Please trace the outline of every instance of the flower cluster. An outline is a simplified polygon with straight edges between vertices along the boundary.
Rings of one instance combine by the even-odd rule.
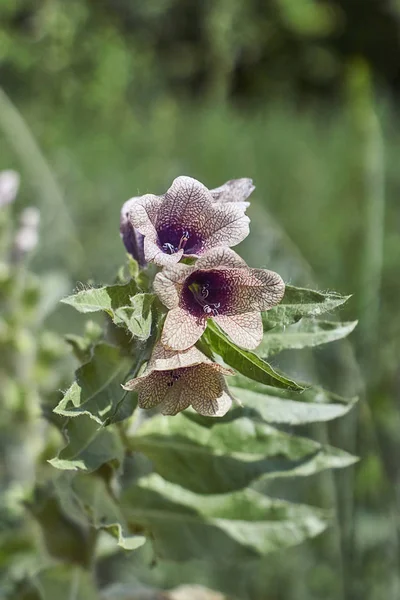
[[[148,195],[133,198],[124,204],[121,215],[121,235],[127,249],[142,265],[149,261],[163,267],[154,279],[154,291],[168,310],[160,340],[143,375],[127,383],[126,389],[138,391],[140,407],[148,408],[160,405],[163,414],[176,414],[190,405],[202,415],[223,416],[232,404],[223,376],[232,372],[207,359],[195,346],[206,328],[208,319],[213,319],[234,343],[246,349],[255,349],[262,340],[263,332],[261,313],[278,304],[284,296],[285,284],[277,273],[264,269],[251,269],[230,247],[239,244],[249,233],[249,219],[246,214],[247,199],[254,189],[251,179],[230,180],[217,189],[209,190],[198,181],[189,177],[182,176],[175,179],[168,191],[162,196]],[[193,259],[189,264],[180,262],[184,257]]]

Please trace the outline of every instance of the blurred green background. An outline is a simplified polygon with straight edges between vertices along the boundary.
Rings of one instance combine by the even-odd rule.
[[[120,207],[127,198],[148,192],[163,193],[176,175],[191,175],[212,189],[230,178],[252,177],[256,186],[249,212],[253,233],[238,249],[253,266],[269,266],[279,271],[291,283],[354,294],[342,317],[360,319],[357,332],[334,355],[319,351],[319,378],[333,390],[347,394],[361,391],[360,407],[340,427],[341,446],[363,457],[357,468],[327,481],[325,503],[338,509],[337,527],[321,540],[272,558],[264,583],[265,599],[400,599],[400,457],[400,317],[398,309],[400,290],[400,211],[398,202],[400,134],[396,109],[400,91],[400,1],[394,0],[128,0],[0,0],[0,169],[14,169],[21,173],[22,185],[15,211],[28,204],[40,207],[42,218],[39,247],[32,264],[37,273],[53,269],[68,276],[71,289],[81,281],[110,282],[125,256],[118,232]],[[79,329],[81,321],[64,307],[53,313],[49,324],[62,334]],[[312,478],[305,483],[307,500],[313,501]]]

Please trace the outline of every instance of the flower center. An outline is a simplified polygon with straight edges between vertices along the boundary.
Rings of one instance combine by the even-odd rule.
[[[231,293],[231,284],[223,271],[213,271],[197,271],[188,277],[182,291],[182,298],[185,308],[192,314],[199,317],[212,317],[220,314],[224,314],[227,310]]]
[[[173,387],[173,386],[181,377],[187,369],[185,368],[179,368],[181,369],[177,369],[165,372],[165,375],[167,379],[167,386],[169,387]]]
[[[184,254],[195,254],[200,250],[202,245],[200,237],[193,231],[180,226],[167,226],[157,232],[158,234],[159,245],[163,252],[169,254],[173,254],[182,249],[184,250]]]

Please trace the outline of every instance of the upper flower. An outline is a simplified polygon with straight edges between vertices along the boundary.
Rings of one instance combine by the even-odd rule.
[[[127,391],[137,390],[139,407],[149,409],[159,405],[162,413],[168,415],[174,415],[191,405],[198,413],[208,416],[223,416],[229,409],[232,402],[223,375],[232,375],[233,371],[211,361],[194,346],[185,352],[179,353],[164,348],[161,344],[156,344],[152,356],[142,376],[128,381],[124,387]]]
[[[261,312],[270,309],[282,300],[285,288],[284,282],[277,273],[263,269],[251,269],[234,251],[227,248],[216,248],[205,254],[192,267],[183,264],[171,265],[155,276],[154,289],[163,303],[169,310],[164,325],[161,340],[164,345],[175,350],[184,350],[195,344],[205,330],[208,318],[212,318],[229,336],[233,342],[245,348],[253,349],[261,342],[263,334]]]
[[[144,251],[146,260],[162,266],[175,264],[184,256],[198,256],[212,248],[220,246],[233,246],[241,242],[249,233],[249,218],[244,214],[248,203],[243,201],[250,195],[254,187],[249,179],[233,180],[214,190],[209,190],[197,180],[184,176],[175,179],[168,191],[162,197],[148,194],[139,198],[132,204],[129,216],[132,226],[144,235]]]

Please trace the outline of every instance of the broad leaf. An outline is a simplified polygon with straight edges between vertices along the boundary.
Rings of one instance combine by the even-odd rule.
[[[347,301],[352,296],[343,296],[334,292],[319,292],[303,288],[299,288],[287,285],[285,289],[285,294],[281,303],[263,314],[264,332],[278,325],[286,326],[296,322],[303,317],[315,317],[325,313],[330,312]]]
[[[122,403],[127,402],[127,393],[122,389],[121,384],[125,383],[132,367],[132,359],[126,356],[116,347],[104,343],[100,343],[94,347],[92,358],[76,371],[76,380],[67,391],[58,406],[54,409],[55,413],[73,418],[78,415],[87,415],[101,426],[114,419],[116,412]],[[126,418],[127,414],[121,417]]]
[[[267,422],[296,425],[332,420],[344,415],[354,406],[358,398],[346,399],[317,387],[311,387],[301,392],[287,392],[266,386],[253,386],[252,381],[243,386],[243,382],[236,377],[234,382],[242,386],[229,385],[232,395],[243,404],[243,408],[236,408],[233,412],[255,415]],[[248,387],[256,387],[256,392]]]
[[[167,481],[155,474],[140,480],[138,484],[129,488],[122,494],[121,503],[126,519],[131,525],[144,527],[151,536],[158,557],[178,561],[185,561],[198,558],[214,563],[223,563],[236,562],[248,559],[256,559],[260,556],[295,545],[322,532],[328,524],[328,517],[326,512],[313,507],[292,504],[284,501],[271,499],[251,489],[226,494],[209,496],[197,495]]]
[[[232,342],[220,331],[216,325],[209,321],[204,337],[205,341],[208,342],[214,353],[220,356],[224,361],[227,364],[249,378],[264,384],[286,389],[299,390],[303,389],[303,387],[274,370],[269,364],[252,352],[240,348]]]
[[[154,294],[137,294],[131,298],[131,306],[126,306],[119,308],[115,311],[114,320],[115,323],[123,322],[127,329],[131,332],[133,336],[141,340],[147,340],[151,333],[152,319],[152,314],[151,309],[154,298]]]
[[[89,571],[76,566],[64,564],[60,564],[43,570],[33,575],[30,581],[28,590],[21,592],[20,600],[100,600],[100,596],[97,591],[96,586]]]
[[[130,304],[130,298],[138,292],[138,288],[136,283],[133,279],[125,284],[118,284],[96,288],[92,288],[81,291],[73,295],[66,297],[60,301],[71,306],[82,313],[88,313],[92,312],[105,311],[112,317],[117,309]]]
[[[104,480],[99,477],[82,474],[63,474],[55,483],[60,503],[67,515],[76,520],[83,516],[88,515],[91,523],[96,529],[105,529],[115,537],[121,547],[130,550],[137,548],[144,544],[146,540],[145,536],[135,534],[130,531],[119,506],[110,493]]]
[[[264,423],[245,418],[240,418],[230,422],[217,424],[211,428],[205,428],[181,414],[169,419],[159,416],[146,421],[131,440],[130,447],[145,454],[152,462],[155,470],[166,479],[198,493],[222,493],[243,488],[247,486],[256,479],[287,476],[304,476],[329,468],[340,468],[354,463],[356,459],[345,452],[307,439],[284,433]]]
[[[319,345],[328,343],[345,337],[351,333],[357,325],[357,321],[349,322],[336,322],[318,320],[306,318],[301,318],[299,321],[287,327],[275,327],[270,331],[265,333],[261,344],[257,349],[257,354],[265,358],[287,349],[300,349],[306,347],[313,347]]]
[[[146,294],[138,293],[139,289],[135,281],[131,279],[128,283],[89,289],[81,291],[76,294],[63,299],[62,302],[72,306],[80,312],[85,313],[102,311],[109,315],[116,325],[126,327],[132,335],[140,340],[146,340],[150,334],[152,323],[152,318],[151,307],[155,298],[155,294]]]
[[[55,458],[49,460],[50,464],[59,469],[64,470],[78,470],[90,472],[97,470],[99,467],[106,463],[117,465],[121,464],[124,456],[124,448],[117,431],[111,428],[104,428],[89,417],[85,415],[68,419],[63,431],[67,443]]]

